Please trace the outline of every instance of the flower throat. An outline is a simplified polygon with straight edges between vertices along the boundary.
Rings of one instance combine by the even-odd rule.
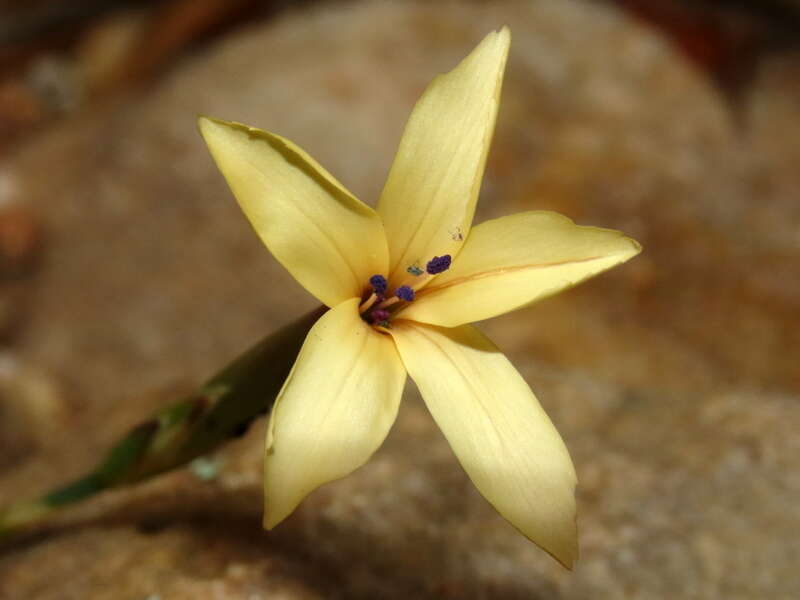
[[[426,265],[424,270],[416,264],[410,265],[405,271],[419,279],[412,285],[402,285],[392,290],[389,294],[389,283],[383,275],[377,274],[370,277],[369,282],[368,294],[359,308],[362,319],[374,326],[386,328],[390,327],[391,317],[401,308],[415,299],[417,291],[434,276],[449,269],[452,259],[451,255],[447,254],[442,256],[434,256]]]

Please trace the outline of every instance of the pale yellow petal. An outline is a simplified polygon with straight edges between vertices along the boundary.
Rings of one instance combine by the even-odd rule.
[[[481,493],[511,524],[567,567],[571,567],[577,557],[576,508],[574,495],[576,476],[567,450],[559,435],[527,384],[496,346],[471,325],[447,329],[399,321],[391,331],[405,366],[418,387],[425,402],[466,472]]]
[[[492,317],[524,306],[569,287],[625,261],[639,253],[641,248],[637,242],[616,231],[592,227],[577,226],[570,219],[553,212],[537,211],[516,214],[485,222],[473,228],[462,251],[449,270],[437,276],[401,314],[403,318],[442,326],[451,327]]]
[[[416,105],[407,124],[396,156],[378,205],[378,210],[384,222],[389,243],[391,279],[398,285],[406,278],[405,269],[416,262],[422,267],[435,255],[457,254],[469,230],[473,216],[495,123],[503,74],[510,41],[509,29],[504,28],[499,32],[491,33],[452,71],[433,80]]]
[[[366,462],[382,443],[395,420],[406,375],[392,339],[368,326],[358,315],[358,299],[351,299],[328,311],[311,329],[276,403],[270,418],[265,457],[265,527],[271,528],[287,517],[308,494],[320,485],[345,476]]]
[[[361,295],[371,274],[386,273],[388,262],[388,251],[381,221],[376,212],[358,200],[308,155],[289,141],[276,135],[239,124],[201,117],[199,121],[200,129],[214,159],[243,210],[258,234],[277,260],[312,294],[331,308],[348,298]]]

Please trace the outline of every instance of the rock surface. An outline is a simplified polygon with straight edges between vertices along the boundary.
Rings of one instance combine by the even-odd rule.
[[[800,453],[800,281],[796,274],[800,251],[800,146],[800,56],[777,59],[762,69],[738,116],[659,36],[605,5],[575,2],[416,3],[378,2],[330,4],[250,27],[179,66],[164,83],[116,106],[84,115],[34,141],[1,173],[3,202],[23,202],[44,221],[48,246],[29,289],[22,333],[3,348],[1,402],[26,399],[3,414],[0,445],[26,449],[0,461],[0,502],[32,494],[83,470],[122,432],[191,383],[199,381],[263,334],[315,304],[269,256],[246,224],[195,131],[194,114],[205,113],[277,131],[300,144],[364,200],[372,203],[379,192],[408,112],[431,76],[452,67],[489,29],[509,23],[514,37],[498,127],[477,219],[533,208],[556,209],[582,223],[622,229],[643,243],[646,251],[632,262],[575,290],[484,325],[534,388],[568,444],[578,472],[582,560],[569,574],[497,516],[472,487],[411,386],[389,441],[369,464],[350,477],[316,491],[290,519],[268,535],[260,530],[261,425],[217,455],[218,475],[207,482],[185,469],[138,488],[107,495],[70,514],[60,529],[4,550],[0,558],[0,597],[29,599],[484,598],[800,598],[800,483],[796,458]]]

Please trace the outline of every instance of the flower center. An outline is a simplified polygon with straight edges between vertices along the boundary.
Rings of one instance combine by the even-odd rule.
[[[362,303],[359,308],[362,319],[376,327],[387,328],[391,326],[391,317],[404,306],[415,299],[416,291],[426,284],[434,276],[449,269],[452,259],[450,255],[434,256],[426,265],[425,270],[421,269],[417,264],[411,265],[405,270],[410,274],[420,278],[411,285],[402,285],[394,289],[391,294],[386,295],[390,286],[386,278],[378,273],[369,278],[369,288],[371,292]]]

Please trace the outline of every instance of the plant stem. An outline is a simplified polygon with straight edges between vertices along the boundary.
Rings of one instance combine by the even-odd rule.
[[[194,459],[243,434],[255,418],[269,412],[310,328],[326,309],[322,307],[307,314],[266,337],[235,360],[187,398],[162,410],[153,417],[135,427],[115,445],[92,471],[74,481],[57,488],[37,499],[17,503],[0,510],[0,538],[7,537],[35,524],[58,509],[79,502],[104,490],[124,485],[131,485],[184,465]]]

